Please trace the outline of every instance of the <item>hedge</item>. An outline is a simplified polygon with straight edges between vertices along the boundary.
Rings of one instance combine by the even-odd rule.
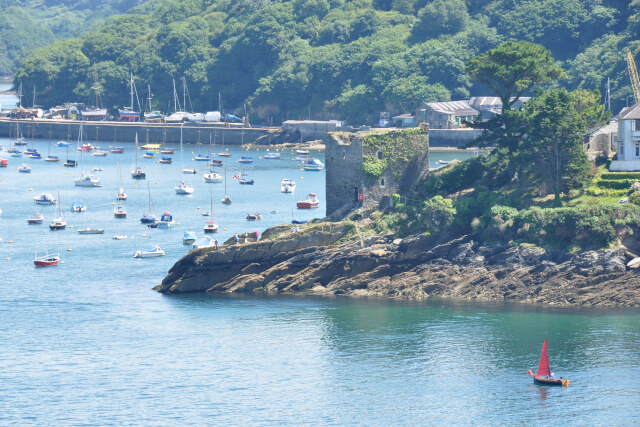
[[[601,179],[606,180],[616,180],[631,179],[636,181],[640,181],[640,172],[615,172],[613,173],[610,172],[601,174]]]
[[[638,180],[632,179],[616,179],[612,180],[606,179],[601,180],[597,181],[597,186],[601,188],[618,189],[627,189],[631,187]]]

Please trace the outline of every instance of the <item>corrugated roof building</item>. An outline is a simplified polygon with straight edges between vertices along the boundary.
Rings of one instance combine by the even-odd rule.
[[[425,104],[419,109],[418,114],[420,121],[427,121],[432,129],[451,129],[464,127],[463,122],[472,120],[481,113],[471,106],[469,101],[463,100],[459,101],[435,102]]]

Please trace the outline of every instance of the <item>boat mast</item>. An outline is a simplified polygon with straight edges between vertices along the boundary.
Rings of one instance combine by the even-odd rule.
[[[183,107],[186,112],[186,80],[184,76],[182,77],[183,87]]]
[[[150,83],[148,86],[148,96],[147,101],[148,99],[148,104],[147,104],[149,112],[153,111],[152,110],[151,99],[152,98],[150,88]],[[146,110],[145,108],[145,112],[147,112]]]
[[[34,82],[33,93],[32,108],[35,108],[36,92],[36,86]]]
[[[134,109],[133,94],[134,96],[133,85],[133,76],[131,72],[130,74],[130,99],[131,111],[135,110]]]
[[[23,87],[23,86],[22,82],[21,80],[18,91],[17,96],[19,99],[19,108],[22,108]]]

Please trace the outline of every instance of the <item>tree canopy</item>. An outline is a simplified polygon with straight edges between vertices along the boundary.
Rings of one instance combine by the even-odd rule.
[[[617,0],[494,0],[490,2],[467,0],[106,0],[99,2],[60,0],[0,0],[2,7],[10,3],[21,11],[0,15],[0,32],[5,40],[2,21],[12,15],[12,31],[31,53],[28,59],[0,45],[0,57],[13,55],[5,69],[16,70],[14,83],[21,81],[26,88],[37,85],[39,103],[47,105],[85,101],[93,80],[90,64],[97,64],[107,106],[127,105],[128,75],[132,71],[138,88],[152,87],[154,107],[167,111],[173,98],[172,79],[185,78],[195,110],[216,109],[219,93],[226,108],[243,112],[246,107],[254,123],[304,118],[349,120],[353,123],[376,122],[380,111],[413,112],[422,102],[451,100],[489,94],[491,84],[504,99],[532,93],[534,84],[558,77],[559,66],[566,70],[568,88],[603,88],[606,78],[611,76],[614,108],[621,107],[630,93],[623,50],[628,44],[634,52],[640,51],[640,42],[634,42],[639,28],[640,3]],[[484,81],[484,62],[469,62],[483,55],[497,64],[500,58],[505,72],[500,81]],[[48,51],[66,51],[73,58],[84,58],[70,74],[53,72],[67,66],[68,61]],[[39,48],[59,37],[78,37],[50,47]],[[15,21],[24,19],[20,27],[29,31],[20,33]],[[108,16],[117,10],[125,15]],[[555,65],[551,54],[561,60]]]

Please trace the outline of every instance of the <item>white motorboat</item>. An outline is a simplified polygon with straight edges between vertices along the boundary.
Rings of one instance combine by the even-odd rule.
[[[196,239],[196,237],[195,232],[190,231],[186,231],[183,235],[183,244],[187,244],[190,245],[194,243]]]
[[[126,235],[115,235],[114,237],[113,235],[113,240],[124,240],[128,238],[128,236]]]
[[[135,258],[143,258],[156,257],[163,256],[166,254],[165,253],[158,245],[154,245],[144,250],[138,251],[135,252],[133,256]]]
[[[199,236],[194,242],[191,246],[191,250],[194,250],[202,248],[210,247],[214,247],[215,245],[215,239],[208,236]]]
[[[40,224],[43,222],[44,218],[43,214],[39,212],[35,212],[28,220],[28,224]]]
[[[104,229],[93,228],[87,227],[88,228],[79,229],[77,230],[79,234],[102,234],[104,233]]]
[[[175,186],[175,190],[176,194],[192,194],[194,190],[192,186],[187,185],[184,181],[181,181],[180,183]]]
[[[174,225],[175,224],[173,220],[173,218],[170,212],[166,211],[161,215],[160,219],[157,223],[157,228],[168,228]]]
[[[49,193],[43,193],[33,198],[34,199],[34,203],[38,204],[47,205],[52,205],[56,203],[56,201],[54,197]]]
[[[80,202],[73,202],[71,207],[71,211],[76,213],[85,212],[86,210],[86,206],[84,203]]]
[[[208,172],[210,173],[205,173],[204,176],[205,182],[210,183],[222,183],[223,179],[221,175],[216,173],[212,171]]]
[[[284,193],[294,193],[296,186],[296,182],[289,179],[283,179],[281,182],[281,192]]]
[[[102,185],[99,178],[96,177],[90,174],[86,174],[74,179],[75,184],[76,186],[87,187],[102,187]]]

